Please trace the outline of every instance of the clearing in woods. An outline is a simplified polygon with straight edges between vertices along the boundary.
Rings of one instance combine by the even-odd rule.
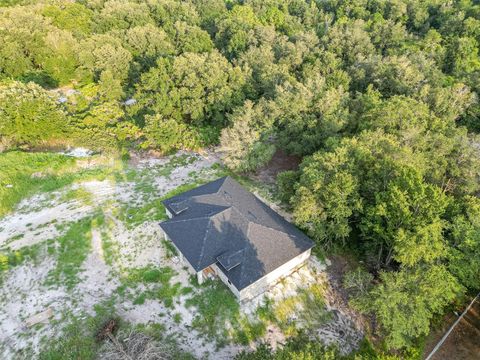
[[[204,154],[181,152],[169,157],[159,158],[135,156],[128,162],[98,155],[75,158],[57,154],[13,153],[0,154],[0,161],[11,166],[11,170],[0,178],[2,207],[0,215],[0,353],[3,358],[38,356],[42,359],[68,355],[92,358],[102,350],[94,340],[94,328],[104,320],[113,317],[120,319],[122,326],[150,334],[156,339],[167,341],[187,358],[231,359],[240,351],[254,347],[260,341],[266,341],[274,347],[302,328],[321,336],[327,344],[335,343],[346,353],[356,347],[362,338],[360,327],[335,299],[324,264],[315,258],[290,277],[280,282],[264,296],[240,305],[226,287],[216,280],[199,287],[183,263],[177,261],[175,250],[164,241],[158,222],[166,219],[162,199],[226,174],[214,151]],[[256,181],[241,179],[264,198],[269,198],[268,186],[262,187],[258,179],[264,178],[260,172]]]

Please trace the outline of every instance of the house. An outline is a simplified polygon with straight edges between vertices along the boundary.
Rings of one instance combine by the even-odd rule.
[[[216,274],[240,300],[250,299],[262,293],[281,279],[287,276],[304,264],[310,255],[313,244],[312,240],[230,177],[224,177],[163,201],[169,220],[160,223],[166,238],[172,242],[192,272],[196,274],[200,284],[210,274]]]

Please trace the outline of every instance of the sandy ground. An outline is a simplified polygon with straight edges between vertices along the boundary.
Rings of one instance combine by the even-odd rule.
[[[108,225],[108,240],[114,243],[116,252],[112,259],[106,259],[103,247],[105,231],[93,228],[91,235],[91,251],[83,264],[79,282],[73,290],[68,290],[61,285],[45,286],[49,271],[55,267],[56,259],[47,256],[36,264],[27,262],[9,271],[0,289],[0,358],[21,357],[22,350],[27,348],[36,353],[44,337],[58,336],[61,331],[61,318],[66,314],[81,316],[94,313],[93,306],[114,296],[120,283],[119,276],[130,268],[142,267],[148,265],[173,268],[177,273],[171,280],[172,284],[179,282],[184,287],[191,286],[188,273],[182,263],[167,259],[164,247],[159,240],[164,237],[156,221],[147,221],[132,228],[128,227],[115,216],[115,210],[126,204],[138,204],[150,200],[137,191],[135,182],[116,182],[108,180],[80,182],[56,192],[37,195],[23,201],[16,212],[0,219],[0,248],[18,249],[57,238],[67,226],[57,226],[78,220],[91,214],[99,207],[103,208]],[[162,323],[167,333],[175,337],[181,347],[201,359],[232,359],[239,351],[250,348],[231,344],[218,350],[213,342],[209,342],[191,327],[194,310],[185,306],[186,296],[175,298],[174,309],[166,308],[161,301],[147,300],[141,305],[136,305],[128,298],[115,302],[116,310],[123,319],[134,324]],[[180,152],[193,160],[176,167],[168,174],[164,170],[171,158],[135,158],[133,165],[140,174],[144,174],[153,188],[152,196],[160,197],[181,185],[192,181],[192,176],[208,179],[214,177],[216,173],[210,167],[219,160],[214,153],[196,154]],[[327,299],[327,307],[334,315],[332,321],[319,329],[318,334],[328,343],[336,343],[347,351],[355,347],[363,335],[356,327],[349,314]],[[276,301],[295,295],[299,289],[327,279],[325,275],[325,265],[313,260],[286,280],[278,284],[267,293],[266,297]],[[24,325],[25,319],[47,309],[51,308],[54,314],[48,323],[28,328]],[[265,340],[275,348],[285,342],[285,335],[276,326],[269,326]],[[62,196],[73,189],[82,189],[91,194],[93,202],[89,203],[79,200],[62,201]],[[263,296],[241,305],[242,311],[248,316],[253,316],[255,309],[264,301]],[[173,320],[176,313],[181,314],[182,321],[178,324]]]

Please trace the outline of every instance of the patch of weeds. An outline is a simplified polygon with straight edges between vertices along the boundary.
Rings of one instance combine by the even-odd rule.
[[[171,174],[176,168],[183,167],[187,166],[197,161],[199,159],[195,156],[187,155],[188,154],[184,154],[177,156],[173,156],[167,164],[163,165],[161,169],[157,172],[159,176],[169,177]]]
[[[133,304],[136,305],[140,305],[144,304],[146,299],[147,299],[147,293],[143,292],[134,299]]]
[[[51,270],[48,276],[47,284],[56,284],[61,283],[65,285],[68,289],[72,289],[79,281],[78,274],[81,270],[81,266],[87,257],[91,247],[91,234],[92,226],[98,226],[102,224],[104,220],[103,214],[100,213],[93,217],[86,217],[72,224],[64,235],[57,239],[54,249],[54,254],[57,258],[57,263],[55,269]]]
[[[113,264],[114,259],[118,258],[119,250],[119,246],[117,242],[113,241],[109,233],[104,229],[101,231],[102,247],[104,258],[104,260],[106,264],[112,266]]]
[[[50,192],[71,184],[75,181],[93,178],[104,178],[111,174],[115,171],[115,167],[107,164],[91,168],[78,168],[76,159],[68,156],[52,153],[31,153],[16,151],[10,151],[8,152],[0,153],[0,167],[2,170],[0,173],[0,217],[11,211],[12,211],[21,200],[38,192]]]
[[[93,194],[84,188],[83,187],[79,187],[79,188],[70,190],[61,196],[60,201],[64,202],[74,200],[76,200],[85,205],[93,205],[94,203]]]
[[[240,313],[240,307],[238,301],[227,287],[219,281],[207,281],[202,287],[201,292],[186,300],[186,307],[195,307],[198,314],[192,322],[192,326],[208,338],[216,341],[217,346],[223,346],[231,341],[242,344],[247,344],[259,338],[265,333],[266,325],[259,321],[251,321]]]
[[[143,268],[137,268],[129,270],[129,274],[125,279],[125,283],[131,285],[141,283],[160,283],[165,284],[169,283],[170,279],[175,275],[175,271],[169,267],[157,268],[152,266],[148,266]]]
[[[148,290],[137,296],[134,301],[135,304],[142,304],[147,299],[156,299],[162,301],[166,307],[173,307],[174,300],[181,292],[181,283],[170,284],[170,279],[176,274],[174,270],[168,267],[161,268],[157,268],[151,267],[139,268],[131,270],[127,277],[122,280],[123,284],[130,288],[136,287],[137,285],[142,284],[148,287]]]
[[[42,248],[44,248],[44,244],[35,244],[35,245],[24,247],[18,250],[8,250],[0,251],[0,283],[2,279],[2,276],[8,272],[11,269],[29,260],[35,263],[39,259]]]
[[[169,241],[164,239],[162,240],[161,241],[161,245],[162,244],[166,252],[166,258],[169,259],[173,257],[178,256],[178,254],[177,250],[171,241]]]
[[[180,323],[182,319],[182,315],[179,313],[175,313],[173,317],[173,319],[176,324],[180,324]]]
[[[288,297],[274,304],[271,300],[266,299],[263,305],[257,308],[256,312],[260,319],[277,325],[286,335],[293,336],[297,335],[300,330],[305,329],[311,329],[316,328],[328,322],[331,318],[331,314],[327,311],[324,300],[324,287],[318,283],[308,288],[300,290],[297,295]]]
[[[302,321],[304,323],[304,327],[311,329],[316,328],[322,325],[331,320],[331,313],[327,311],[324,299],[324,293],[325,289],[323,285],[318,284],[314,284],[307,289],[302,289],[300,292],[300,296],[302,300],[302,310],[299,315],[299,317]]]
[[[96,335],[104,324],[110,319],[115,319],[122,326],[126,326],[116,315],[113,306],[113,299],[94,306],[95,316],[86,316],[83,318],[78,318],[68,314],[65,317],[62,322],[69,323],[62,330],[62,336],[48,341],[43,345],[38,356],[39,360],[55,360],[74,359],[91,360],[96,359],[101,343],[96,340]]]
[[[217,345],[225,345],[228,338],[228,332],[226,326],[227,321],[235,317],[239,312],[239,305],[237,301],[226,286],[218,281],[212,282],[205,282],[209,285],[203,288],[201,292],[186,301],[186,307],[196,307],[198,315],[196,315],[191,325],[201,333],[206,335],[208,338],[217,340]]]
[[[192,293],[193,293],[194,289],[191,287],[184,287],[180,290],[180,294],[184,296],[188,295]]]
[[[249,320],[246,316],[243,316],[238,319],[239,326],[235,329],[234,334],[234,340],[235,342],[243,345],[247,345],[265,335],[266,331],[266,324],[261,321],[253,321]]]
[[[178,296],[180,292],[181,288],[181,284],[180,283],[176,283],[172,285],[168,283],[162,286],[155,291],[153,293],[155,298],[156,298],[162,301],[166,307],[170,308],[174,306],[173,305],[174,298]]]
[[[168,218],[166,214],[164,204],[163,206],[162,201],[171,197],[192,189],[200,185],[201,184],[196,182],[194,183],[184,184],[171,191],[164,196],[145,203],[140,206],[136,207],[125,206],[120,209],[118,213],[119,219],[124,222],[129,229],[133,228],[147,221],[160,221],[165,220]]]

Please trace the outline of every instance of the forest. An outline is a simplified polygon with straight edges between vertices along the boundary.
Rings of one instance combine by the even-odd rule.
[[[127,157],[130,151],[153,151],[166,155],[181,149],[199,149],[217,145],[223,151],[225,164],[236,173],[250,173],[267,164],[278,149],[302,159],[298,170],[282,172],[277,179],[278,196],[292,210],[296,224],[315,240],[322,252],[348,252],[358,258],[360,266],[345,278],[345,287],[351,291],[351,307],[376,320],[371,333],[382,340],[378,344],[382,350],[404,355],[419,346],[434,324],[450,308],[463,304],[480,289],[480,100],[480,3],[472,0],[185,0],[78,0],[0,0],[0,151],[52,149],[79,146]]]

